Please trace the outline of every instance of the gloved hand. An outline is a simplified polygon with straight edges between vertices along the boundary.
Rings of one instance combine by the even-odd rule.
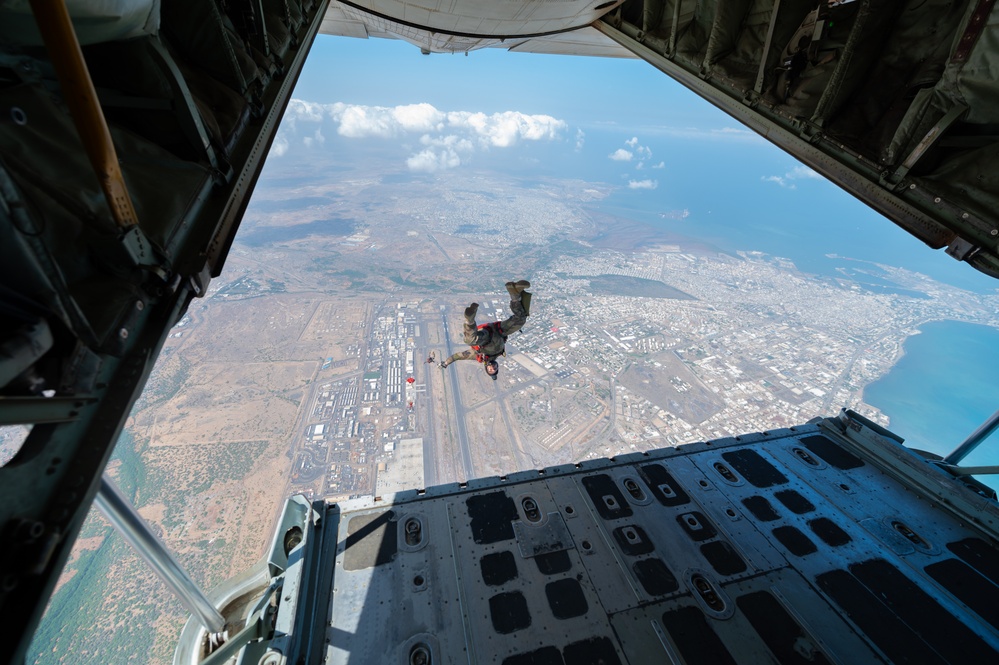
[[[440,361],[439,364],[440,369],[446,369],[447,366],[444,361]]]

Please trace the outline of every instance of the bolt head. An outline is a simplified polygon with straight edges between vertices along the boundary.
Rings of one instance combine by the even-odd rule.
[[[121,328],[123,329],[120,329],[118,334],[119,338],[123,340],[127,339],[129,335],[129,331],[125,328]]]

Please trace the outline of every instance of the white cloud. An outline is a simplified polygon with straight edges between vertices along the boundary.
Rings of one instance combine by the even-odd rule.
[[[426,146],[447,148],[453,151],[470,152],[474,150],[474,145],[470,140],[454,135],[449,135],[437,137],[426,134],[420,137],[420,143]]]
[[[807,167],[799,165],[793,168],[782,176],[778,175],[763,176],[761,180],[765,182],[772,182],[782,187],[790,189],[796,189],[795,180],[823,180],[823,177],[815,171]]]
[[[521,140],[552,140],[558,137],[561,131],[567,129],[567,125],[564,121],[545,115],[529,115],[510,111],[488,115],[480,112],[474,113],[461,111],[446,113],[446,124],[449,129],[465,130],[474,134],[483,146],[500,147],[509,147]]]
[[[410,156],[406,163],[414,170],[431,171],[454,167],[462,163],[459,154],[467,154],[479,149],[508,148],[524,141],[551,141],[560,139],[569,126],[564,121],[547,115],[532,115],[511,111],[490,114],[465,111],[442,111],[427,103],[390,107],[355,105],[342,103],[319,104],[293,98],[289,103],[279,137],[288,143],[288,134],[297,134],[305,123],[332,123],[338,135],[351,139],[377,138],[388,139],[420,135],[419,142],[427,148]],[[306,147],[317,147],[326,141],[320,129],[315,134],[301,138]],[[582,147],[584,133],[580,129],[576,135],[577,150]],[[277,157],[289,150],[286,146],[273,152]]]
[[[289,142],[285,137],[278,135],[273,142],[269,152],[269,156],[276,157],[281,157],[289,150]]]
[[[320,145],[325,144],[325,138],[322,133],[321,129],[317,129],[312,136],[307,136],[303,138],[303,143],[307,148],[312,147],[313,144]]]
[[[787,175],[796,179],[816,179],[820,180],[824,178],[820,174],[808,167],[799,165],[793,168]]]
[[[585,134],[582,129],[577,129],[575,140],[576,141],[575,146],[576,151],[581,151],[584,145],[585,141]]]
[[[782,187],[792,189],[796,189],[796,185],[788,181],[788,179],[784,177],[775,175],[761,177],[761,180],[765,182],[772,182],[777,184]]]
[[[636,170],[640,170],[644,168],[644,162],[638,162],[635,167]]]
[[[393,118],[404,131],[411,132],[442,131],[443,127],[444,114],[428,103],[398,106],[390,110]]]
[[[427,149],[407,159],[407,166],[411,171],[426,172],[434,172],[456,167],[461,164],[460,158],[454,150],[446,149],[437,152],[431,149]]]
[[[289,103],[282,122],[282,126],[294,130],[298,121],[313,122],[321,122],[325,114],[325,106],[297,99],[292,99]]]
[[[390,138],[400,132],[401,127],[394,119],[389,109],[378,107],[351,106],[344,109],[337,119],[334,115],[334,120],[339,120],[339,125],[337,130],[340,135],[350,138],[361,138],[372,137]]]
[[[653,169],[664,169],[665,165],[664,161],[660,161],[659,163],[652,166]]]
[[[634,136],[624,142],[631,150],[619,149],[610,155],[610,159],[617,161],[630,161],[633,159],[637,160],[636,170],[644,168],[644,161],[652,157],[652,152],[650,148],[639,144],[639,138]]]
[[[658,180],[644,179],[646,180],[637,181],[633,180],[629,181],[628,186],[629,189],[644,189],[653,190],[658,187]]]

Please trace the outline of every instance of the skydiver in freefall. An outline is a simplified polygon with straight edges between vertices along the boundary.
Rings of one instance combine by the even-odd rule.
[[[471,346],[471,349],[455,353],[440,363],[441,370],[457,360],[474,360],[483,364],[486,372],[493,380],[497,380],[499,368],[497,358],[505,354],[505,343],[509,335],[520,330],[526,322],[529,312],[532,294],[524,290],[530,287],[530,282],[526,280],[506,282],[506,287],[511,297],[510,307],[512,314],[507,320],[476,325],[475,317],[479,303],[473,303],[464,310],[464,341]]]

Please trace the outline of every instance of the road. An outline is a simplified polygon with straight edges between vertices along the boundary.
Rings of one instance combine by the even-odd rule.
[[[465,409],[461,398],[456,367],[453,364],[445,370],[450,378],[451,387],[450,391],[445,384],[445,390],[451,393],[454,407],[455,424],[462,466],[465,475],[464,480],[475,478],[468,440],[465,419]],[[443,330],[445,345],[445,358],[453,354],[447,314],[447,310],[443,310],[442,315]]]
[[[437,436],[435,432],[433,372],[439,371],[435,363],[423,363],[423,382],[425,386],[425,391],[420,397],[419,407],[414,413],[415,424],[418,426],[422,420],[425,425],[424,432],[423,456],[424,468],[424,487],[432,487],[439,483],[435,456],[437,444]],[[424,338],[427,342],[427,348],[415,347],[427,355],[435,348],[429,345],[430,336],[428,324],[421,318],[420,322],[423,327]],[[416,364],[420,362],[419,356],[413,359]]]

